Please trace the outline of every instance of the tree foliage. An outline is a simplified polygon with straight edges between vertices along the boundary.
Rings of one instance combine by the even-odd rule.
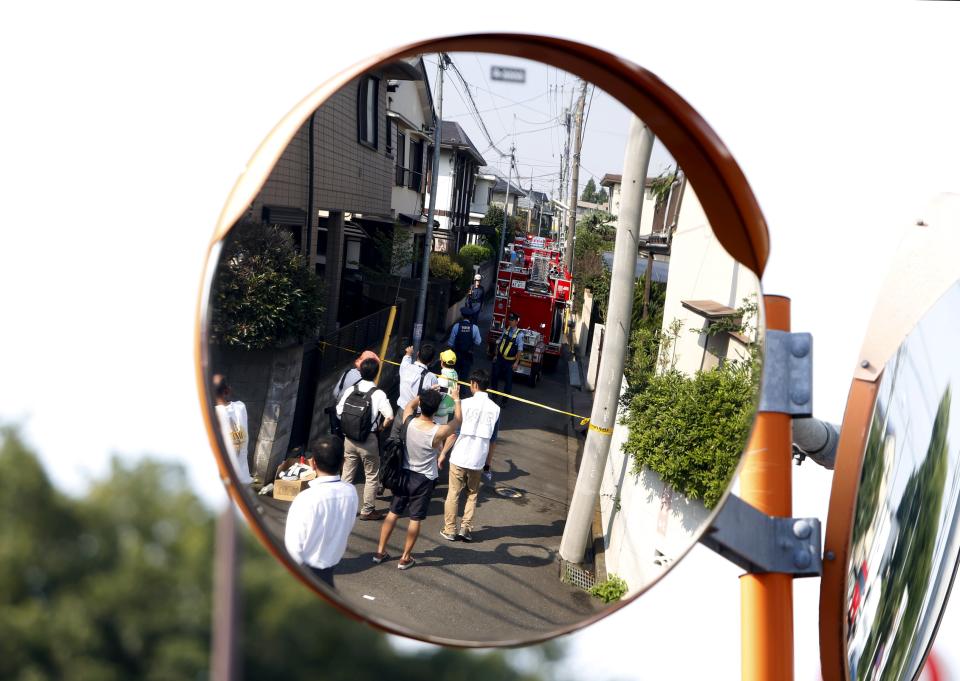
[[[106,681],[207,679],[209,666],[214,518],[188,488],[183,467],[146,460],[128,464],[116,458],[108,475],[77,500],[63,496],[51,486],[43,464],[26,446],[13,428],[0,429],[0,462],[6,478],[0,508],[0,678],[21,681]],[[561,655],[559,647],[548,645],[531,650],[542,673],[518,669],[510,652],[479,653],[437,647],[409,655],[393,647],[385,635],[339,615],[290,576],[246,530],[242,536],[240,585],[242,609],[241,667],[244,678],[307,681],[319,677],[339,681],[446,679],[528,681],[551,677],[551,664]]]
[[[603,189],[597,189],[597,186],[593,178],[590,178],[584,188],[580,196],[580,200],[583,201],[593,203],[605,203],[608,199],[607,192]]]
[[[486,213],[480,224],[484,226],[494,227],[495,235],[484,237],[485,242],[495,256],[499,253],[501,233],[504,221],[504,208],[495,204],[489,205]],[[523,227],[519,219],[515,216],[510,216],[507,222],[507,233],[503,244],[507,245],[510,244],[517,233],[522,233]]]
[[[747,438],[753,417],[756,393],[749,363],[729,362],[713,370],[700,371],[691,377],[676,370],[650,375],[646,388],[633,397],[625,422],[630,431],[624,449],[633,459],[632,474],[639,475],[645,466],[657,472],[666,484],[691,499],[701,499],[707,508],[713,508],[725,492]]]
[[[489,260],[493,257],[493,253],[488,246],[477,244],[467,244],[460,248],[459,254],[460,258],[467,262],[472,266],[479,265]]]
[[[249,350],[277,347],[289,341],[313,334],[318,330],[325,309],[321,280],[307,265],[306,261],[295,249],[291,234],[282,227],[244,221],[236,226],[227,237],[214,279],[211,342]]]

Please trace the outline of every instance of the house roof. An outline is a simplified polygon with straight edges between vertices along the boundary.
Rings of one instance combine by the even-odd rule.
[[[462,128],[457,122],[456,121],[441,121],[441,148],[461,148],[474,158],[479,165],[484,166],[486,162],[480,153]]]
[[[622,184],[622,174],[618,174],[606,173],[600,181],[600,187],[611,187],[617,184]],[[645,187],[650,187],[656,178],[647,176],[645,183]]]
[[[500,193],[502,194],[506,192],[507,182],[505,179],[498,176],[497,181],[492,188],[492,193]],[[511,182],[510,185],[510,192],[511,196],[526,197],[527,193],[526,191]]]

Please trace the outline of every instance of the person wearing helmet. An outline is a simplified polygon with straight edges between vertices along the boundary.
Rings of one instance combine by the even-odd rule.
[[[454,400],[450,394],[450,389],[456,385],[459,377],[455,367],[459,356],[452,350],[448,349],[440,353],[441,374],[438,378],[439,389],[443,394],[443,398],[434,416],[434,422],[440,425],[446,425],[455,410]]]
[[[524,349],[523,340],[523,335],[518,327],[519,315],[512,311],[508,316],[508,325],[503,331],[499,340],[496,345],[491,374],[491,383],[493,391],[498,391],[501,378],[505,381],[504,393],[512,394],[513,374],[520,362],[521,355]]]

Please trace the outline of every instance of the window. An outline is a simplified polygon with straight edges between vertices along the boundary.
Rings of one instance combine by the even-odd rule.
[[[358,94],[358,141],[375,149],[378,149],[378,122],[379,78],[368,76],[360,79]]]
[[[393,138],[392,133],[394,125],[389,116],[385,116],[386,146],[385,152],[388,156],[393,155],[394,150],[393,145]]]
[[[396,176],[395,180],[396,186],[405,187],[406,161],[406,139],[404,134],[398,129],[397,133],[396,170]]]
[[[423,149],[424,145],[422,141],[411,141],[410,162],[410,169],[409,188],[417,192],[421,191],[422,183],[423,159]]]

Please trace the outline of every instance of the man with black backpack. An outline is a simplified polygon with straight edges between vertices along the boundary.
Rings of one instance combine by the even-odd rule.
[[[344,439],[344,457],[343,480],[352,484],[358,468],[362,465],[365,478],[361,511],[359,516],[360,520],[380,520],[384,515],[375,509],[380,461],[378,432],[390,427],[394,416],[386,394],[373,383],[379,368],[379,362],[372,358],[362,361],[359,368],[361,380],[343,395],[336,409]]]
[[[470,376],[473,362],[473,348],[480,345],[482,341],[480,330],[470,315],[468,308],[464,307],[460,309],[461,319],[452,326],[448,339],[448,344],[455,352],[457,359],[455,367],[457,374],[466,378]]]
[[[349,391],[361,380],[359,368],[361,363],[368,359],[373,359],[379,362],[379,358],[376,353],[366,350],[357,358],[352,366],[343,372],[339,380],[334,385],[332,392],[333,400],[332,405],[325,409],[330,421],[330,433],[339,437],[343,438],[336,409],[343,396]]]

